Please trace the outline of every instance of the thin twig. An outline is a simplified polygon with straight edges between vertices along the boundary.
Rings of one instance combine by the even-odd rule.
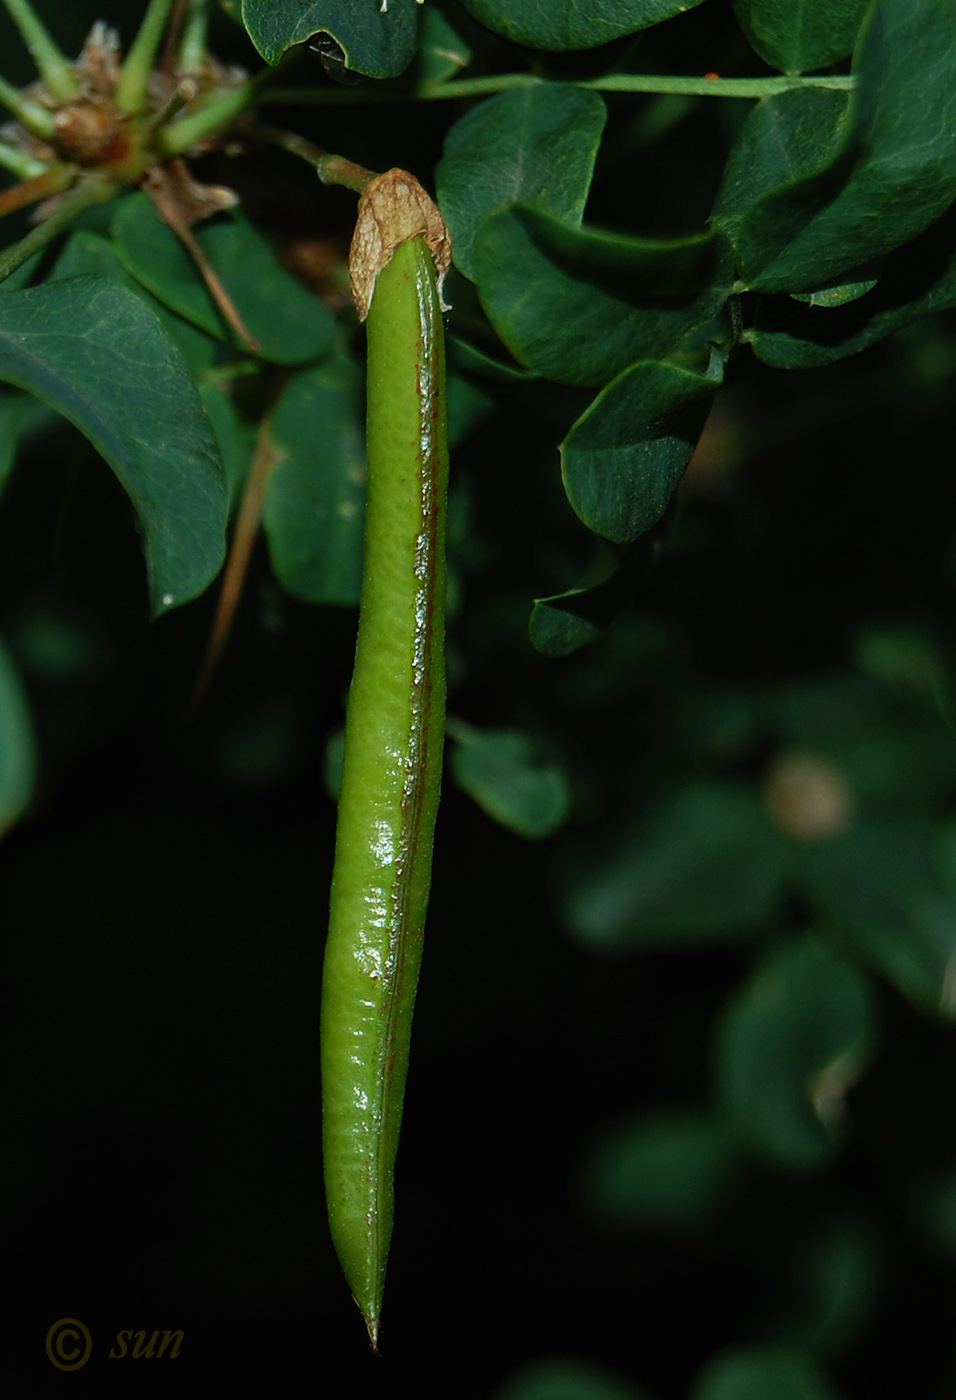
[[[119,111],[130,114],[138,112],[145,103],[153,67],[163,36],[173,0],[150,0],[147,9],[121,68],[114,95],[115,104]]]
[[[144,184],[160,216],[172,229],[192,258],[207,288],[223,318],[252,353],[258,353],[260,344],[247,329],[239,312],[216,270],[203,251],[175,198],[170,196],[168,189],[168,175],[164,175],[164,167],[153,167],[147,174]]]
[[[206,694],[217,669],[232,628],[261,520],[269,478],[278,461],[278,453],[271,436],[271,421],[268,415],[261,425],[225,568],[215,616],[206,650],[189,703],[183,716],[184,724],[192,721]]]
[[[190,0],[175,0],[174,6],[167,25],[162,55],[159,64],[160,70],[169,75],[175,75],[178,64],[178,48],[180,37],[188,6]]]
[[[0,283],[9,276],[32,256],[46,247],[82,213],[113,198],[120,188],[113,182],[89,177],[77,185],[45,220],[22,239],[0,253]]]
[[[49,169],[49,164],[43,160],[31,155],[20,147],[0,140],[0,166],[8,170],[22,180],[35,179]]]
[[[54,97],[62,101],[68,101],[78,96],[80,88],[72,67],[37,14],[29,0],[4,0],[4,4],[29,51],[45,86]]]
[[[472,78],[458,78],[407,86],[382,82],[356,88],[324,87],[267,89],[260,101],[273,105],[351,104],[356,105],[466,99],[494,94],[517,88],[542,84],[549,80],[524,72]],[[588,90],[666,95],[685,95],[745,99],[757,99],[803,88],[821,88],[831,90],[853,90],[858,82],[853,75],[782,76],[766,78],[722,78],[718,76],[682,77],[655,75],[612,74],[601,78],[578,81],[575,85]]]
[[[266,70],[255,78],[238,84],[234,87],[216,91],[196,110],[188,113],[166,127],[159,135],[159,141],[165,155],[186,155],[191,149],[211,137],[218,136],[255,101],[264,85],[274,77],[274,70]]]
[[[0,218],[47,198],[65,189],[75,177],[75,172],[68,166],[58,165],[37,176],[20,182],[0,192]]]
[[[53,113],[38,103],[24,98],[16,88],[4,78],[0,77],[0,104],[6,106],[22,125],[34,135],[45,141],[51,140],[56,132],[55,119]]]
[[[198,85],[195,79],[189,78],[182,80],[160,109],[156,111],[142,129],[142,139],[144,143],[152,141],[160,130],[185,106],[196,96]]]
[[[323,183],[343,186],[361,194],[367,185],[376,176],[374,172],[343,157],[325,152],[304,138],[265,123],[254,122],[248,125],[248,134],[275,145],[300,158],[313,167]]]

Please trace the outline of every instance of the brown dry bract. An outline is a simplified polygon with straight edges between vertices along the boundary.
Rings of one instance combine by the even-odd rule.
[[[356,226],[350,249],[349,266],[353,297],[361,320],[367,317],[378,273],[387,265],[397,247],[419,234],[423,235],[435,261],[440,293],[441,283],[451,264],[451,240],[443,218],[434,202],[416,179],[406,171],[393,169],[373,179],[366,187],[359,201]]]
[[[143,179],[143,188],[152,200],[158,217],[172,228],[192,258],[222,316],[254,354],[260,349],[259,343],[248,331],[229,293],[192,232],[191,226],[237,204],[238,196],[226,187],[203,185],[194,180],[183,160],[171,160],[164,165],[156,164],[148,169]]]

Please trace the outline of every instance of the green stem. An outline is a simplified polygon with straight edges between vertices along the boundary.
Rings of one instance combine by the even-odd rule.
[[[42,139],[51,140],[55,134],[55,122],[53,114],[47,109],[34,102],[24,99],[16,88],[5,79],[0,78],[0,104],[6,107],[28,130]]]
[[[112,182],[88,179],[77,186],[58,206],[52,214],[22,239],[0,253],[0,283],[36,253],[41,251],[70,226],[79,215],[89,209],[106,202],[117,193],[119,187]]]
[[[367,185],[377,177],[374,172],[338,155],[325,155],[316,166],[316,172],[322,184],[342,186],[362,195]]]
[[[703,78],[632,75],[610,75],[606,78],[581,82],[578,86],[602,91],[648,93],[759,99],[802,88],[823,88],[833,90],[852,90],[856,85],[856,78],[850,75],[798,76],[783,75],[771,78]]]
[[[168,126],[160,134],[159,144],[167,157],[185,155],[193,146],[210,137],[219,134],[257,98],[261,86],[273,76],[272,70],[265,70],[255,78],[234,88],[219,91],[198,109]]]
[[[197,87],[196,79],[183,79],[179,86],[170,96],[159,110],[155,111],[142,128],[142,141],[146,144],[152,141],[162,129],[187,103],[195,94]]]
[[[3,0],[4,5],[20,33],[46,87],[53,96],[62,101],[68,101],[78,96],[80,89],[72,68],[28,0]]]
[[[121,112],[132,113],[140,111],[145,104],[149,82],[166,25],[174,0],[150,0],[149,6],[120,72],[115,94],[116,105]]]
[[[179,68],[182,73],[198,73],[202,69],[207,53],[208,9],[206,0],[191,0],[179,48]]]
[[[48,168],[46,163],[27,153],[18,147],[0,141],[0,165],[15,174],[19,180],[31,180],[43,174]]]
[[[619,74],[577,82],[578,87],[600,91],[685,95],[732,98],[762,98],[801,88],[854,89],[857,80],[850,75],[804,77],[783,75],[770,78],[717,78]],[[389,87],[385,84],[350,89],[325,87],[277,89],[266,93],[262,100],[271,104],[294,105],[348,103],[370,103],[443,100],[478,97],[548,81],[529,74],[512,73],[476,78],[422,83],[412,87]]]
[[[322,184],[343,186],[360,195],[371,180],[375,178],[375,173],[341,156],[326,153],[301,136],[261,123],[255,123],[250,129],[251,135],[275,145],[300,158],[314,168]]]

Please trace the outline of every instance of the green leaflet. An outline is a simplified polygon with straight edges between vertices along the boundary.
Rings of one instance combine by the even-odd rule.
[[[807,847],[801,854],[800,884],[838,933],[847,948],[923,1009],[951,1021],[956,1015],[952,970],[956,956],[956,900],[940,881],[934,862],[932,830],[927,821],[859,821],[850,831],[832,841]]]
[[[769,97],[754,106],[729,153],[711,218],[731,240],[743,274],[772,260],[790,239],[810,222],[815,212],[838,194],[849,165],[849,157],[840,158],[846,138],[850,93],[809,88]]]
[[[536,599],[529,620],[529,637],[536,650],[550,657],[566,656],[596,640],[602,631],[634,597],[651,573],[654,565],[655,534],[647,534],[628,546],[613,548],[605,546],[595,566],[577,586],[560,593]]]
[[[17,821],[31,800],[35,778],[35,745],[31,715],[18,673],[5,648],[0,643],[0,838]]]
[[[221,342],[177,314],[160,299],[155,297],[127,271],[118,254],[115,242],[98,233],[82,228],[73,230],[44,283],[49,283],[79,276],[92,275],[107,278],[137,295],[156,317],[180,353],[194,380],[212,366],[221,350]]]
[[[956,306],[956,205],[921,236],[888,256],[875,286],[862,297],[843,306],[812,309],[785,302],[767,303],[749,337],[756,356],[767,364],[787,370],[820,366],[853,355],[922,317]]]
[[[649,240],[595,232],[529,208],[515,207],[486,219],[478,231],[475,248],[476,281],[485,311],[506,346],[520,363],[544,376],[581,387],[600,387],[637,360],[662,357],[694,330],[711,320],[724,304],[731,279],[723,238],[710,234],[672,241]]]
[[[415,0],[388,0],[386,11],[382,12],[379,0],[309,0],[242,0],[242,19],[252,41],[267,63],[275,64],[289,48],[321,35],[329,35],[342,52],[344,67],[351,71],[379,79],[399,76],[409,64],[415,51],[420,9]]]
[[[239,211],[232,210],[196,227],[197,241],[222,280],[249,333],[259,342],[258,356],[273,363],[293,365],[322,359],[331,352],[338,333],[333,316],[318,298],[305,294],[301,285],[282,266],[265,239]],[[112,224],[116,250],[128,272],[162,303],[209,335],[247,350],[244,344],[226,324],[189,255],[171,228],[159,220],[146,195],[135,195],[121,201]]]
[[[776,1400],[840,1400],[840,1396],[810,1350],[770,1343],[762,1343],[728,1349],[709,1360],[695,1378],[689,1394],[689,1400],[767,1400],[771,1395]]]
[[[516,43],[549,50],[585,49],[594,47],[653,26],[698,4],[701,0],[592,0],[584,7],[575,0],[462,0],[466,8],[484,25]]]
[[[436,168],[436,187],[443,214],[453,237],[455,265],[471,280],[476,278],[474,244],[482,222],[491,215],[517,204],[542,211],[578,225],[581,221],[607,113],[602,97],[569,84],[543,83],[504,93],[475,107],[453,126],[446,139],[443,157]]]
[[[612,1372],[592,1363],[571,1359],[550,1358],[529,1363],[508,1379],[501,1388],[494,1392],[491,1400],[651,1400],[647,1392]]]
[[[956,82],[956,11],[947,0],[879,0],[864,25],[853,63],[859,85],[843,114],[838,96],[801,92],[768,99],[753,111],[731,156],[713,218],[734,244],[740,276],[751,290],[797,292],[838,281],[840,274],[887,253],[919,235],[947,208],[956,193],[956,113],[950,98]]]
[[[438,82],[452,77],[468,65],[472,57],[471,50],[457,29],[442,10],[433,4],[426,4],[421,9],[421,25],[419,46],[410,75],[418,82]]]
[[[798,1171],[818,1168],[833,1155],[845,1113],[845,1097],[865,1068],[873,1051],[875,1010],[871,982],[856,966],[815,941],[805,938],[771,950],[760,961],[749,985],[736,994],[719,1025],[715,1052],[718,1100],[729,1123],[745,1146],[778,1164]]]
[[[610,384],[575,423],[561,447],[562,474],[568,499],[583,522],[592,530],[618,544],[628,544],[651,529],[660,521],[688,464],[707,415],[716,385],[713,379],[664,363],[646,362],[632,366]]]
[[[803,0],[797,5],[791,0],[735,0],[734,12],[751,45],[767,64],[788,73],[803,73],[824,68],[848,56],[852,51],[870,0]]]
[[[225,490],[215,440],[180,356],[154,316],[136,295],[114,283],[93,277],[79,278],[0,296],[0,378],[28,390],[75,424],[109,463],[132,500],[143,526],[152,609],[156,615],[199,595],[214,578],[224,558]]]
[[[756,795],[734,784],[702,783],[674,793],[642,814],[638,822],[592,849],[581,849],[560,864],[559,879],[564,891],[563,914],[571,935],[582,945],[606,953],[742,939],[751,936],[781,905],[788,859],[785,843],[773,829]]]
[[[519,732],[491,730],[479,731],[458,725],[454,732],[459,741],[452,753],[452,768],[459,785],[472,796],[491,818],[528,839],[542,839],[552,834],[568,817],[571,801],[570,786],[562,768],[541,760],[531,739]]]
[[[714,1112],[691,1109],[676,1109],[652,1113],[606,1128],[589,1149],[583,1174],[583,1194],[589,1216],[613,1228],[700,1234],[719,1217],[740,1174],[741,1153],[726,1126]]]
[[[361,414],[360,382],[353,361],[343,359],[300,372],[286,387],[273,414],[270,430],[278,461],[269,479],[263,515],[263,523],[276,576],[288,591],[305,602],[357,606],[360,592],[366,467]]]

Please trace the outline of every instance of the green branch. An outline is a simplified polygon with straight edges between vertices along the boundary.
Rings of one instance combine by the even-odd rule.
[[[45,173],[48,167],[46,163],[16,146],[0,140],[0,166],[12,172],[21,181],[34,179]]]
[[[188,11],[179,48],[179,70],[185,73],[200,73],[207,55],[208,9],[206,0],[190,0]]]
[[[578,87],[600,91],[756,99],[802,88],[850,90],[856,86],[855,77],[848,75],[803,77],[784,75],[768,78],[717,78],[619,74],[577,82]],[[529,74],[512,73],[476,78],[422,83],[411,87],[383,84],[349,89],[325,87],[279,89],[265,93],[262,100],[272,104],[296,105],[451,100],[484,96],[548,81]]]
[[[56,132],[54,115],[46,108],[37,103],[24,99],[18,90],[5,79],[0,78],[0,103],[10,111],[27,130],[45,140],[51,140]]]
[[[647,76],[641,75],[610,75],[601,79],[582,81],[579,86],[601,91],[723,97],[742,99],[759,99],[802,88],[823,88],[833,90],[852,90],[856,85],[856,78],[850,75],[811,76],[783,75],[771,78],[728,78]]]
[[[324,152],[306,139],[262,123],[256,123],[249,127],[252,135],[277,146],[298,157],[313,167],[323,184],[343,186],[360,195],[376,176],[374,172],[341,156]]]
[[[34,10],[28,0],[2,0],[32,57],[40,76],[50,93],[62,102],[78,97],[80,89],[71,66]]]
[[[261,87],[273,77],[273,71],[267,69],[255,78],[236,87],[222,90],[214,94],[199,108],[167,126],[159,133],[158,142],[167,157],[184,155],[193,147],[209,137],[217,136],[258,98]]]
[[[116,87],[115,102],[120,111],[127,113],[139,112],[145,104],[150,78],[174,0],[150,0],[149,6],[123,64]]]
[[[89,179],[81,183],[65,197],[52,214],[22,239],[0,253],[0,283],[36,253],[41,251],[70,226],[80,214],[91,208],[107,202],[117,193],[118,187],[111,182]]]

